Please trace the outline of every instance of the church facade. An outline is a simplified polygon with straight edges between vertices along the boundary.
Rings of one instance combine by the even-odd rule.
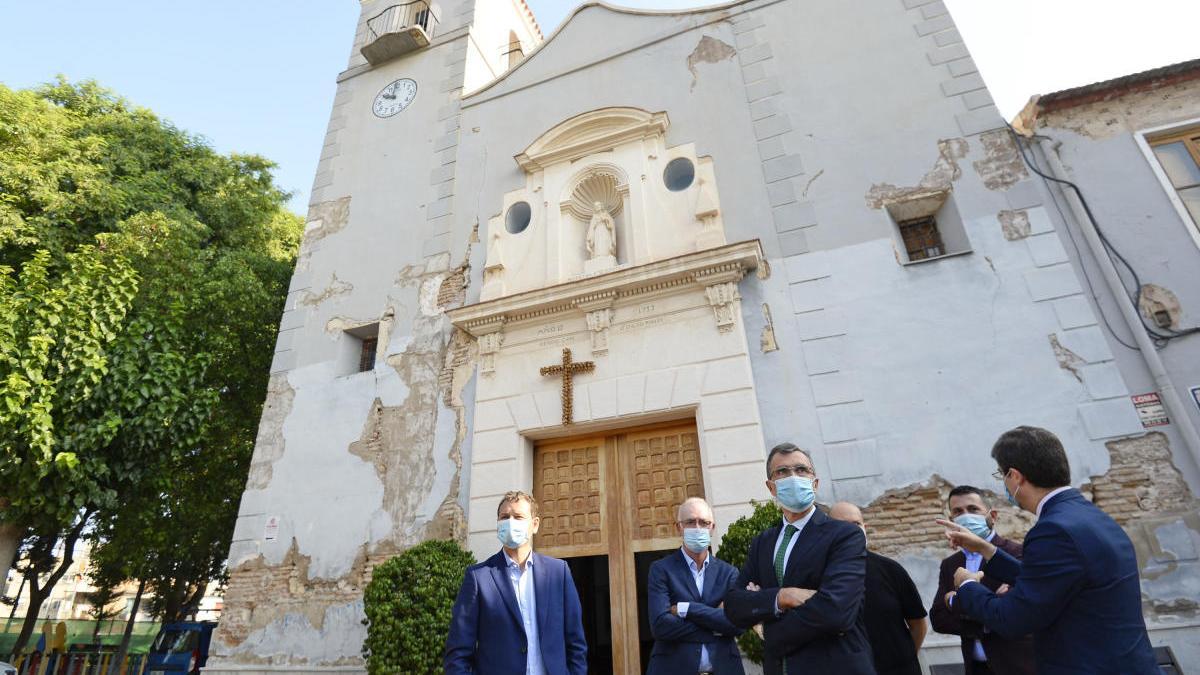
[[[1052,194],[1025,166],[943,4],[925,0],[749,0],[689,11],[633,11],[592,2],[581,6],[546,40],[522,0],[453,0],[399,4],[364,1],[349,65],[339,81],[229,561],[231,574],[209,672],[362,671],[363,588],[374,566],[426,538],[456,538],[480,560],[495,552],[495,505],[510,488],[533,492],[543,507],[537,550],[569,560],[582,594],[595,672],[637,673],[648,649],[643,590],[647,566],[675,546],[674,505],[699,495],[713,504],[719,534],[768,495],[763,464],[769,447],[788,440],[814,452],[823,502],[850,500],[865,508],[870,546],[903,562],[929,603],[946,544],[935,524],[950,485],[968,483],[1001,492],[988,451],[999,433],[1018,424],[1045,426],[1064,439],[1075,481],[1102,506],[1119,509],[1155,577],[1145,588],[1154,644],[1170,645],[1180,660],[1200,658],[1193,573],[1169,542],[1196,541],[1194,491],[1200,475],[1173,425],[1145,427],[1099,317],[1068,256]],[[930,663],[954,662],[959,642],[934,636],[925,656]],[[1031,521],[1005,506],[1000,527],[1019,536]],[[1126,499],[1149,484],[1153,499]]]

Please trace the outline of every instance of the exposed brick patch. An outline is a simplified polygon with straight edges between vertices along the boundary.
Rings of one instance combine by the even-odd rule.
[[[998,213],[998,219],[1001,225],[1003,236],[1010,241],[1014,241],[1026,238],[1031,234],[1031,224],[1026,210],[1003,210]]]
[[[241,601],[225,608],[214,639],[228,648],[236,648],[254,632],[289,614],[302,614],[317,630],[322,626],[326,608],[331,605],[354,602],[361,599],[363,588],[369,579],[369,568],[364,546],[356,557],[350,572],[338,580],[314,579],[309,578],[310,556],[300,554],[295,539],[282,562],[274,566],[268,565],[262,555],[231,569],[224,596],[237,598]]]
[[[1009,131],[1005,128],[984,133],[979,137],[986,155],[983,159],[973,162],[974,168],[988,190],[1005,190],[1029,176],[1019,152]]]
[[[439,288],[437,303],[439,308],[461,305],[465,298],[465,292],[467,285],[467,272],[469,267],[464,265],[450,272],[443,280]]]
[[[901,552],[934,548],[944,548],[948,546],[943,527],[936,524],[935,519],[947,517],[946,499],[954,485],[935,474],[928,481],[888,491],[862,509],[867,528],[868,546],[872,551],[893,557]],[[1032,515],[1021,512],[1007,505],[1003,497],[985,490],[988,503],[999,512],[996,528],[1007,538],[1021,541],[1033,522]]]
[[[1168,439],[1164,434],[1156,432],[1139,437],[1106,442],[1111,464],[1109,470],[1081,488],[1097,505],[1124,526],[1144,516],[1160,516],[1163,512],[1180,511],[1193,506],[1194,498],[1178,469],[1172,463]]]

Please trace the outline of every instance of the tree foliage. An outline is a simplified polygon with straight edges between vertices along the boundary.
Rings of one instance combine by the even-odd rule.
[[[430,540],[413,547],[376,568],[364,594],[367,634],[363,649],[369,675],[390,675],[404,673],[442,673],[442,653],[451,622],[453,605],[467,568],[475,562],[474,557],[452,541]]]
[[[276,331],[302,229],[301,219],[283,209],[287,195],[274,184],[271,162],[253,155],[220,155],[205,142],[92,83],[61,80],[34,90],[15,91],[0,85],[0,481],[0,522],[43,537],[69,530],[84,510],[94,511],[98,528],[90,535],[106,554],[126,559],[129,577],[144,580],[155,592],[188,597],[221,574],[263,400]]]
[[[732,523],[723,537],[716,556],[740,569],[744,566],[752,540],[761,532],[779,523],[782,516],[780,508],[773,502],[753,502],[754,512],[749,516],[743,516]],[[751,630],[743,633],[737,640],[742,654],[756,664],[761,664],[763,657],[763,641],[755,631]]]

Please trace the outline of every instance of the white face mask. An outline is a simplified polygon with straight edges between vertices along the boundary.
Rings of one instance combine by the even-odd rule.
[[[530,524],[529,520],[521,519],[508,518],[497,522],[497,537],[504,547],[511,549],[517,549],[528,541],[529,537],[529,528]]]

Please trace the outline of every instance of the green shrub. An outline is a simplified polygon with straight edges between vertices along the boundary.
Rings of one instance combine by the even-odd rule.
[[[377,567],[364,593],[367,635],[363,645],[363,654],[369,675],[390,675],[404,673],[442,673],[442,655],[452,616],[452,608],[467,567],[475,563],[474,557],[453,541],[430,540],[413,547]]]
[[[740,518],[731,524],[723,539],[715,556],[741,569],[744,564],[753,538],[766,529],[780,522],[783,513],[774,502],[752,502],[754,509],[752,516]],[[748,630],[736,639],[743,655],[754,663],[761,664],[763,657],[763,642],[754,630]]]

